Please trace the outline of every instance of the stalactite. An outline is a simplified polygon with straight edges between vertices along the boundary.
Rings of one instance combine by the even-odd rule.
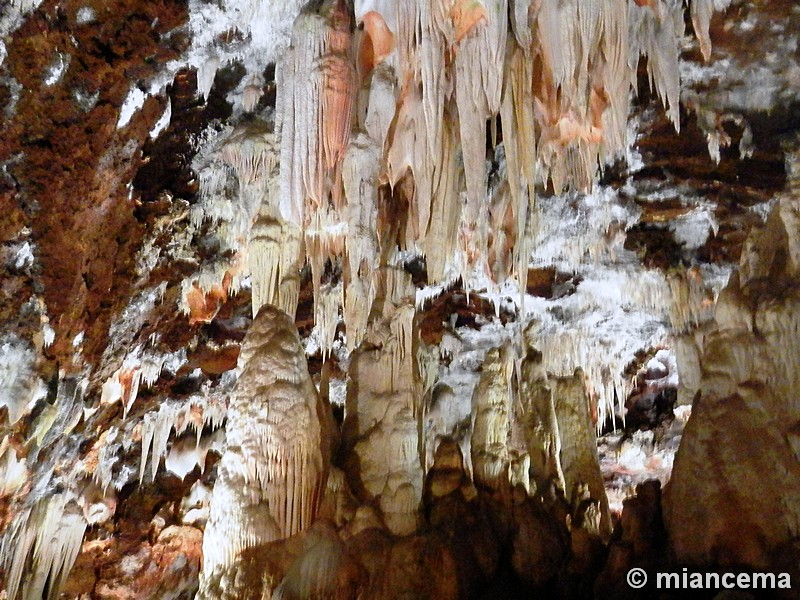
[[[692,0],[691,5],[691,16],[694,29],[699,41],[702,54],[704,59],[708,61],[711,55],[711,41],[709,35],[709,27],[714,11],[723,11],[731,4],[731,0]]]
[[[107,404],[122,403],[124,416],[128,413],[136,399],[141,385],[149,388],[157,381],[166,364],[177,360],[179,367],[185,360],[185,350],[172,354],[168,353],[162,354],[155,353],[150,350],[145,350],[143,345],[138,345],[127,354],[122,365],[102,384],[100,404]]]
[[[165,465],[166,470],[183,479],[199,465],[201,474],[204,472],[207,453],[211,449],[214,439],[210,436],[198,442],[187,437],[177,439],[173,442],[169,451],[166,456]]]
[[[259,179],[265,179],[273,170],[278,158],[278,149],[275,140],[266,123],[253,121],[240,126],[233,131],[223,144],[220,150],[220,154],[223,161],[234,168],[241,183],[246,184],[251,184]]]
[[[640,6],[629,4],[631,55],[630,61],[632,66],[636,66],[640,54],[647,56],[647,66],[650,85],[657,93],[667,111],[667,115],[677,130],[680,130],[679,102],[680,98],[680,84],[678,64],[679,49],[676,43],[684,34],[683,11],[683,3],[679,0],[660,0],[647,6]]]
[[[529,217],[535,198],[534,186],[536,178],[536,145],[534,103],[532,92],[533,80],[533,64],[529,57],[530,40],[530,30],[527,24],[527,10],[524,10],[524,24],[518,24],[517,31],[524,31],[527,35],[522,38],[523,48],[517,47],[506,56],[504,84],[500,110],[501,119],[504,135],[503,147],[507,164],[508,182],[515,227],[513,274],[519,281],[524,281],[531,253]]]
[[[263,94],[263,87],[264,85],[260,78],[255,78],[243,89],[242,100],[242,107],[245,112],[253,112],[256,108]]]
[[[469,229],[474,229],[480,216],[480,207],[484,204],[486,183],[485,136],[487,119],[499,112],[502,88],[502,77],[506,46],[507,18],[507,2],[503,0],[487,0],[482,3],[456,3],[453,11],[461,9],[458,14],[462,17],[456,26],[456,38],[460,40],[454,48],[455,94],[459,122],[468,200],[466,208],[464,225]],[[462,10],[467,6],[480,12],[469,16]]]
[[[696,269],[690,269],[685,272],[671,275],[668,280],[672,298],[670,309],[670,318],[673,329],[677,334],[696,327],[713,318],[714,299],[712,294],[703,281],[702,274]]]
[[[320,343],[322,351],[323,361],[327,358],[333,346],[336,336],[337,328],[340,321],[339,309],[343,304],[343,286],[339,283],[335,285],[329,284],[322,286],[315,300],[315,324],[318,330],[320,337]]]
[[[420,250],[427,258],[429,283],[459,274],[468,287],[473,278],[499,281],[510,275],[519,280],[526,274],[532,234],[538,225],[533,196],[538,161],[540,178],[551,179],[557,191],[564,187],[590,189],[598,166],[621,154],[627,143],[627,114],[639,56],[646,55],[653,85],[677,126],[677,48],[682,31],[680,6],[671,0],[635,5],[619,0],[608,3],[589,0],[536,4],[498,0],[477,3],[359,2],[354,6],[356,22],[364,24],[364,31],[351,39],[344,8],[331,0],[296,19],[291,48],[278,67],[278,101],[276,131],[281,137],[280,216],[304,229],[305,254],[311,264],[316,303],[326,260],[346,258],[343,314],[350,348],[356,347],[363,335],[374,286],[364,274],[377,265],[378,246],[396,241],[375,239],[379,182],[402,187],[409,220],[399,237],[401,248]],[[502,121],[509,199],[502,190],[487,198],[485,175],[486,123],[499,115]],[[260,271],[269,274],[268,285],[258,285],[256,310],[275,282],[276,246],[258,248]],[[350,54],[358,61],[363,90],[357,95]],[[576,256],[581,260],[585,249],[576,239]],[[509,13],[514,37],[507,41]],[[459,194],[467,192],[463,211]]]
[[[20,457],[17,452],[9,442],[9,436],[4,436],[0,442],[0,483],[0,495],[7,496],[13,495],[26,481],[29,475],[27,468],[27,462],[25,457]]]
[[[34,405],[36,401],[46,395],[46,387],[43,381],[36,375],[34,370],[36,354],[30,344],[14,335],[3,339],[0,345],[0,409],[7,407],[9,423],[13,426]]]
[[[349,17],[343,3],[338,0],[331,0],[323,5],[319,14],[304,12],[296,20],[293,30],[291,47],[279,66],[278,73],[279,104],[277,126],[281,135],[281,213],[284,218],[300,226],[309,224],[317,211],[326,211],[331,193],[337,211],[341,208],[338,189],[332,189],[331,177],[338,173],[350,133],[352,107],[355,91],[355,69],[347,58],[351,41]]]
[[[458,168],[457,153],[457,132],[448,112],[440,127],[442,139],[436,161],[438,168],[435,173],[435,180],[430,205],[428,223],[422,223],[423,238],[419,241],[426,258],[429,283],[435,284],[446,280],[447,270],[453,261],[453,257],[457,249],[458,232],[462,207],[459,192],[463,184],[463,171]]]
[[[343,182],[347,203],[348,224],[346,241],[347,259],[344,319],[347,329],[348,349],[352,350],[358,346],[366,330],[367,322],[374,295],[372,276],[379,263],[380,257],[377,238],[378,200],[378,183],[380,146],[370,134],[361,133],[355,136],[348,147],[343,164]]]
[[[118,460],[116,453],[119,448],[118,444],[123,435],[118,428],[112,427],[101,435],[90,452],[82,461],[76,472],[82,474],[91,475],[92,481],[106,494],[113,486],[118,489],[121,485],[119,481],[114,482],[114,467]]]
[[[582,365],[591,390],[597,395],[597,425],[601,428],[616,411],[624,414],[624,401],[634,389],[634,382],[622,374],[630,360],[627,356],[609,352],[610,348],[598,347],[589,341],[593,339],[591,331],[580,329],[561,332],[558,336],[543,336],[539,343],[545,362],[546,369],[554,373],[562,374],[572,369],[577,365]]]
[[[15,521],[5,533],[0,553],[5,559],[8,598],[17,598],[18,589],[22,591],[22,600],[35,600],[45,598],[52,600],[59,597],[60,591],[78,555],[87,523],[68,493],[52,495],[37,502],[31,510],[17,515]]]
[[[170,403],[164,403],[157,412],[147,413],[143,422],[141,438],[142,445],[139,478],[141,484],[144,477],[148,456],[152,449],[151,476],[151,481],[155,480],[161,458],[165,455],[170,432],[175,419],[176,407]]]
[[[143,483],[148,461],[151,467],[151,481],[155,480],[162,458],[167,457],[167,469],[183,476],[169,465],[176,464],[182,455],[190,454],[198,459],[194,462],[204,469],[205,457],[213,442],[211,435],[203,439],[203,430],[208,427],[214,432],[218,430],[224,418],[225,413],[224,409],[204,396],[181,405],[173,401],[164,401],[158,410],[147,413],[141,422],[141,453],[139,473],[139,482]],[[172,431],[178,439],[189,429],[194,429],[195,439],[186,438],[182,440],[176,439],[168,455],[167,449]]]
[[[252,308],[254,316],[264,304],[272,304],[288,314],[294,314],[298,303],[303,252],[302,234],[298,227],[278,217],[268,215],[268,211],[263,211],[253,226],[248,249],[249,267],[252,278]]]

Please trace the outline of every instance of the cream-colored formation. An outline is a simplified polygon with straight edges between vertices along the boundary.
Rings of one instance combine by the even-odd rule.
[[[504,485],[508,485],[511,455],[509,445],[511,435],[513,398],[512,387],[512,376],[514,368],[513,352],[508,345],[489,351],[483,364],[480,380],[474,391],[472,402],[473,419],[471,445],[471,458],[473,470],[473,478],[476,485],[495,490],[502,490]]]
[[[569,506],[575,511],[582,502],[591,501],[598,521],[594,530],[606,538],[611,532],[611,524],[606,495],[597,455],[595,427],[592,421],[583,374],[579,369],[572,377],[553,377],[544,371],[540,353],[531,346],[522,360],[517,362],[510,344],[488,351],[482,367],[481,377],[473,396],[473,422],[471,442],[471,453],[474,481],[477,487],[501,492],[521,484],[527,494],[547,494],[552,490],[560,490]]]
[[[630,99],[641,55],[646,56],[649,79],[676,128],[679,124],[678,54],[684,30],[681,0],[354,0],[324,0],[307,5],[294,23],[290,46],[277,64],[277,107],[206,135],[194,164],[199,183],[198,204],[171,218],[186,219],[184,246],[208,227],[220,244],[218,260],[201,266],[181,284],[180,305],[192,326],[212,322],[223,303],[250,279],[254,321],[240,352],[238,380],[227,408],[198,412],[166,402],[142,418],[139,481],[154,480],[161,463],[180,477],[205,464],[205,455],[218,440],[202,435],[205,425],[215,430],[227,413],[225,449],[218,467],[203,544],[204,567],[198,598],[215,598],[237,589],[238,562],[247,551],[285,540],[295,559],[264,597],[355,597],[362,575],[349,552],[365,539],[386,551],[368,559],[401,574],[426,541],[419,532],[427,463],[436,458],[428,492],[437,501],[459,490],[461,503],[477,498],[455,441],[424,437],[422,395],[436,379],[436,367],[422,366],[415,324],[416,290],[400,264],[405,256],[424,255],[430,285],[461,280],[467,290],[477,281],[488,289],[512,278],[523,291],[534,237],[543,233],[533,191],[538,183],[556,190],[590,190],[601,166],[625,153]],[[595,453],[593,424],[582,376],[552,377],[534,351],[520,361],[509,344],[489,352],[474,397],[470,457],[474,484],[483,491],[514,490],[517,505],[529,506],[546,485],[561,491],[573,512],[586,503],[601,537],[609,533],[608,509]],[[692,366],[702,354],[703,372],[685,375],[687,390],[701,389],[700,411],[728,411],[717,398],[735,399],[770,429],[774,444],[786,443],[795,451],[797,414],[779,402],[800,386],[793,359],[797,329],[794,301],[757,294],[758,280],[785,259],[785,277],[797,277],[796,206],[787,200],[767,225],[774,238],[755,238],[716,313],[717,328],[703,342],[679,343],[679,361]],[[80,547],[86,527],[109,520],[116,502],[112,442],[121,431],[112,429],[89,452],[99,465],[84,461],[58,493],[50,491],[19,513],[4,535],[2,548],[9,597],[56,597]],[[341,510],[335,533],[325,523],[309,532],[321,503],[331,459],[328,411],[312,382],[294,320],[305,263],[312,272],[315,323],[324,359],[333,350],[341,316],[351,356],[342,449],[346,477],[337,483],[337,501],[360,505]],[[4,341],[3,348],[21,360],[0,362],[0,378],[15,394],[0,394],[13,426],[45,395],[27,349]],[[577,335],[540,342],[549,362],[566,347],[585,366],[590,380],[604,384],[602,415],[612,413],[611,398],[630,390],[619,373],[604,377],[609,357]],[[100,403],[104,408],[121,401],[125,420],[142,383],[157,381],[165,360],[141,358],[138,352],[103,380]],[[676,329],[690,330],[708,319],[707,291],[689,276],[671,281]],[[767,508],[790,506],[788,521],[764,524],[759,514],[746,515],[768,541],[779,527],[797,533],[800,516],[789,493],[796,493],[796,464],[786,461],[784,478],[768,494]],[[3,492],[15,495],[27,475],[28,465],[5,436],[0,444]],[[710,56],[709,21],[729,0],[693,0],[691,14],[704,58]],[[712,449],[693,439],[698,455],[734,465],[738,450],[721,444]],[[200,95],[208,98],[221,60],[211,57],[197,72]],[[707,556],[710,548],[695,549],[679,523],[672,530],[677,549],[688,557]],[[447,547],[431,562],[452,591],[453,548]],[[41,444],[59,412],[46,406],[36,418],[34,439]],[[243,83],[242,109],[256,110],[262,91],[253,77]],[[77,406],[59,431],[65,435],[99,408]],[[259,21],[271,4],[251,1],[241,23]],[[576,262],[597,250],[580,238],[569,241]],[[679,457],[677,475],[699,466]],[[755,541],[743,559],[764,558]],[[742,297],[761,301],[752,315]],[[645,290],[636,290],[645,305],[656,303]],[[718,483],[740,476],[720,469]],[[752,447],[764,470],[774,467]],[[678,476],[672,495],[686,493]],[[410,536],[392,548],[391,536]],[[728,351],[730,339],[747,345]],[[490,176],[489,161],[501,167]]]
[[[290,46],[277,67],[278,100],[275,128],[280,150],[270,147],[271,133],[233,131],[222,145],[222,160],[235,168],[241,186],[260,180],[272,182],[249,246],[249,271],[253,273],[254,311],[264,302],[276,303],[291,314],[295,296],[291,285],[278,291],[287,276],[290,280],[299,256],[305,256],[312,268],[317,317],[331,323],[342,311],[351,350],[360,343],[375,288],[370,275],[387,252],[390,258],[395,246],[425,254],[430,284],[460,275],[468,286],[474,275],[500,283],[509,276],[522,282],[527,271],[531,237],[538,229],[533,190],[536,182],[551,181],[555,189],[591,189],[598,165],[621,155],[626,147],[629,98],[640,56],[646,56],[651,83],[677,127],[679,78],[677,60],[683,29],[683,6],[678,0],[646,2],[579,0],[547,4],[525,0],[421,1],[358,0],[353,18],[341,0],[327,0],[313,10],[308,6],[295,21]],[[321,299],[325,264],[328,259],[343,261],[344,289],[336,311]],[[488,191],[486,146],[502,148],[508,166],[505,184]],[[692,11],[700,24],[714,8],[714,2],[694,2]],[[200,283],[205,293],[222,277]],[[322,337],[327,351],[332,341],[328,335]]]
[[[588,500],[596,507],[592,510],[597,516],[598,521],[595,525],[597,532],[607,538],[611,533],[611,524],[605,488],[598,461],[596,437],[590,414],[588,399],[585,393],[585,383],[582,371],[578,370],[573,376],[557,378],[554,382],[554,403],[559,436],[561,441],[560,456],[561,468],[564,478],[564,491],[573,510],[577,510],[580,504]]]
[[[324,489],[330,457],[330,433],[326,428],[329,423],[324,407],[310,378],[306,361],[293,320],[277,308],[267,305],[260,310],[244,341],[239,360],[239,377],[229,403],[226,431],[226,450],[221,459],[210,505],[210,514],[203,541],[203,574],[198,598],[215,598],[226,577],[235,577],[236,561],[244,549],[289,537],[307,528],[314,520]]]
[[[33,600],[45,597],[49,600],[56,599],[78,555],[87,523],[70,493],[54,495],[37,502],[30,511],[12,524],[16,529],[6,533],[0,552],[5,559],[6,573],[6,590],[9,598],[17,598],[17,590],[21,590],[23,600]]]
[[[420,450],[420,389],[416,349],[416,335],[413,330],[415,293],[408,274],[403,270],[384,266],[375,274],[376,292],[365,337],[351,357],[343,438],[346,455],[345,464],[353,490],[362,501],[377,501],[387,526],[393,533],[405,535],[415,531],[424,475]]]
[[[514,421],[519,425],[524,443],[530,457],[530,466],[533,482],[538,489],[544,489],[549,484],[565,490],[564,477],[561,464],[561,439],[556,412],[555,397],[553,386],[543,365],[541,353],[533,347],[529,347],[525,356],[521,361],[519,373],[519,399],[514,416]]]

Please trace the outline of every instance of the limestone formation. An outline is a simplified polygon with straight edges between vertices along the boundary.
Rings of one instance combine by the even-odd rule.
[[[561,463],[561,441],[556,412],[554,390],[542,363],[541,353],[530,346],[521,363],[519,379],[519,404],[514,416],[523,437],[526,448],[530,457],[530,471],[537,489],[544,489],[549,485],[554,485],[563,491],[565,486]]]
[[[310,526],[318,510],[325,484],[330,453],[325,409],[310,379],[297,332],[291,319],[277,308],[265,304],[259,312],[245,339],[240,356],[238,380],[229,404],[225,452],[218,468],[218,478],[211,497],[209,518],[203,541],[203,575],[199,597],[217,597],[221,592],[219,579],[236,570],[238,558],[245,549],[290,537]]]
[[[502,490],[510,485],[510,452],[509,443],[511,435],[512,409],[512,378],[514,362],[510,347],[490,350],[484,362],[480,380],[473,395],[473,419],[471,443],[471,459],[473,470],[473,479],[477,485],[493,490]]]
[[[347,458],[345,465],[354,493],[362,500],[376,500],[390,531],[404,536],[414,531],[417,525],[417,514],[422,494],[423,475],[419,442],[420,396],[415,337],[413,325],[415,303],[410,278],[407,273],[392,267],[383,267],[374,275],[377,288],[364,339],[351,358],[346,408],[347,414],[343,430],[343,443]]]
[[[597,520],[595,531],[606,538],[610,533],[611,525],[605,489],[598,462],[594,429],[592,425],[582,372],[577,370],[573,377],[555,379],[555,409],[561,443],[560,458],[564,481],[566,495],[574,509],[587,500],[596,507],[594,509]],[[580,490],[584,485],[586,489],[585,494]]]
[[[579,511],[584,518],[588,509],[594,516],[597,522],[584,525],[594,534],[607,538],[612,530],[605,488],[597,458],[595,428],[592,423],[589,404],[585,392],[585,382],[582,372],[578,371],[571,377],[549,377],[543,367],[541,353],[530,346],[520,368],[519,398],[514,421],[530,457],[530,474],[538,489],[544,491],[551,487],[560,490],[574,511]]]
[[[794,194],[782,198],[762,227],[753,231],[745,244],[738,272],[734,273],[719,300],[712,330],[707,334],[700,360],[702,371],[699,391],[675,461],[672,479],[665,495],[665,514],[671,548],[681,562],[695,564],[747,565],[755,569],[780,571],[784,565],[797,564],[797,550],[786,542],[797,535],[800,524],[800,464],[797,451],[798,406],[795,400],[800,381],[796,362],[800,305],[797,283],[800,272],[798,201]]]
[[[800,12],[792,2],[644,0],[0,0],[0,599],[392,600],[396,598],[628,597],[627,571],[740,570],[800,573],[800,416],[797,411],[800,287],[799,87]]]

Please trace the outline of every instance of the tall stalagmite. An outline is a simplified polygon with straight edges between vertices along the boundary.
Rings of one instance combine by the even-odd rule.
[[[415,302],[414,291],[409,275],[401,269],[383,266],[375,275],[377,289],[364,339],[351,358],[343,435],[346,468],[353,490],[362,501],[377,500],[387,526],[394,534],[407,535],[416,529],[424,475],[419,445],[420,395],[416,349],[417,343],[413,327]]]
[[[211,499],[209,518],[203,541],[204,566],[199,598],[218,598],[241,573],[237,560],[245,549],[291,536],[308,527],[313,521],[324,489],[330,457],[330,434],[325,409],[309,376],[306,361],[293,320],[277,308],[266,304],[256,317],[244,341],[239,360],[239,377],[229,403],[225,452],[218,468],[218,475]]]

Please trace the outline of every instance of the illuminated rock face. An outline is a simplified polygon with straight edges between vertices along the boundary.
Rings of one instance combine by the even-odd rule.
[[[300,599],[455,598],[527,596],[624,596],[627,568],[685,563],[796,569],[797,505],[797,243],[796,114],[800,12],[789,2],[642,0],[218,0],[12,0],[0,20],[0,597]],[[697,399],[665,498],[669,545],[663,529],[658,481],[666,484],[683,427]]]
[[[701,358],[702,374],[699,392],[679,451],[664,504],[671,545],[678,559],[686,563],[744,565],[766,570],[796,570],[798,550],[788,542],[800,529],[800,468],[797,425],[800,415],[796,399],[800,378],[797,360],[800,316],[799,261],[800,204],[794,193],[781,199],[763,227],[753,230],[745,245],[739,269],[719,298],[713,326],[706,338]]]

